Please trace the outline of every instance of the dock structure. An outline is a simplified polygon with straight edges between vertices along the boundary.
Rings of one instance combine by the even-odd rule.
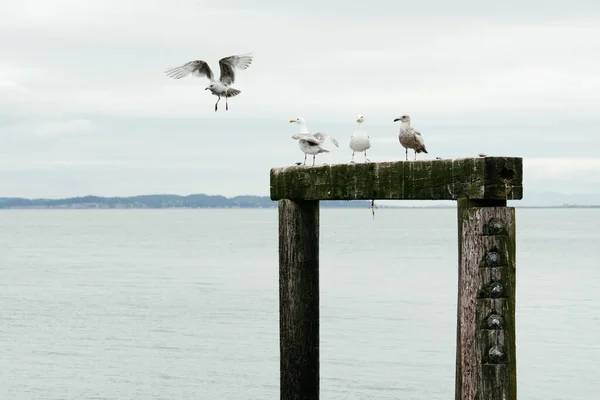
[[[507,206],[507,200],[522,200],[522,158],[508,157],[480,157],[476,158],[325,165],[272,168],[270,172],[270,197],[278,201],[279,233],[280,385],[280,400],[319,400],[319,200],[457,200],[458,242],[458,283],[455,400],[517,400],[515,324],[515,274],[516,262],[515,209]]]

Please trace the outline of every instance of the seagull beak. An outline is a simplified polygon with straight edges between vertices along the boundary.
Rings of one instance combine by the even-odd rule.
[[[400,121],[400,118],[396,118],[395,120],[394,118],[394,122]]]
[[[360,119],[357,119],[356,122],[360,122]]]
[[[209,90],[209,87],[206,87],[205,90]]]
[[[292,123],[297,121],[296,120],[291,120],[288,122]]]

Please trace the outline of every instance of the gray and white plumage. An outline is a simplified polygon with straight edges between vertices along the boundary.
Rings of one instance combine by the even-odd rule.
[[[226,98],[226,110],[228,110],[228,98],[239,95],[241,91],[229,86],[234,83],[236,78],[235,69],[244,70],[248,68],[252,62],[253,58],[251,53],[234,55],[223,58],[219,60],[220,74],[219,80],[215,80],[213,72],[208,64],[202,60],[198,60],[190,61],[178,67],[168,69],[164,72],[170,77],[176,79],[180,79],[191,74],[197,77],[205,77],[209,79],[210,83],[204,90],[210,90],[212,94],[218,97],[215,107],[215,111],[217,111],[219,102],[222,96]]]
[[[406,160],[408,160],[408,150],[409,148],[414,150],[414,160],[416,160],[416,154],[421,152],[428,153],[425,145],[424,141],[420,132],[411,127],[411,120],[408,115],[404,115],[399,118],[394,119],[394,122],[402,121],[402,123],[399,134],[399,141],[401,145],[405,148],[406,152]]]
[[[315,157],[317,154],[330,152],[322,146],[322,142],[318,139],[311,135],[297,134],[292,136],[292,138],[298,140],[300,149],[305,153],[304,166],[306,162],[307,155],[313,155],[313,166],[315,163]]]
[[[365,162],[367,162],[367,150],[371,147],[370,138],[361,128],[361,125],[364,121],[364,117],[361,113],[356,116],[356,121],[358,125],[357,129],[351,137],[349,145],[352,151],[352,158],[351,162],[354,162],[354,156],[355,152],[364,152],[365,158]]]
[[[305,166],[307,155],[313,155],[313,167],[315,164],[315,158],[317,154],[330,152],[323,145],[324,142],[329,139],[336,147],[340,147],[337,140],[323,132],[318,132],[312,135],[308,130],[306,120],[303,118],[299,117],[288,122],[293,123],[298,123],[300,126],[300,132],[297,134],[292,136],[292,138],[299,141],[299,147],[305,153],[304,164]]]

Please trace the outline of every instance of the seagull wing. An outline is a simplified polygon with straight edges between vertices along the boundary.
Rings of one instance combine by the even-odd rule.
[[[322,143],[319,139],[309,134],[298,134],[291,137],[294,139],[299,140],[303,140],[314,144],[319,145]]]
[[[328,139],[331,140],[336,147],[339,147],[339,144],[337,140],[323,132],[318,132],[312,135],[322,143],[326,140]]]
[[[414,136],[415,140],[419,146],[419,148],[422,148],[427,153],[426,148],[423,137],[419,131],[413,129]]]
[[[170,77],[175,79],[179,79],[184,77],[190,74],[193,74],[198,77],[206,77],[212,81],[213,79],[213,73],[209,66],[205,61],[199,60],[196,60],[185,63],[184,65],[166,70],[165,73]]]
[[[220,76],[220,80],[223,84],[228,86],[235,82],[235,69],[244,70],[249,67],[253,60],[253,56],[249,53],[247,54],[235,55],[222,58],[219,61],[221,75]]]
[[[420,132],[416,130],[413,129],[413,132],[415,135],[416,140],[421,143],[424,144],[424,141],[422,136]]]

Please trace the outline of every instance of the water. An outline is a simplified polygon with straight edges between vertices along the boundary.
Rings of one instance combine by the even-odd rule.
[[[277,214],[275,210],[13,210],[0,212],[0,398],[13,400],[154,399],[278,399],[278,295]],[[321,209],[321,399],[454,399],[457,266],[455,209],[378,209],[373,221],[369,210]],[[600,362],[600,274],[598,260],[600,209],[517,209],[517,352],[519,397],[523,399],[597,399],[597,366]]]

